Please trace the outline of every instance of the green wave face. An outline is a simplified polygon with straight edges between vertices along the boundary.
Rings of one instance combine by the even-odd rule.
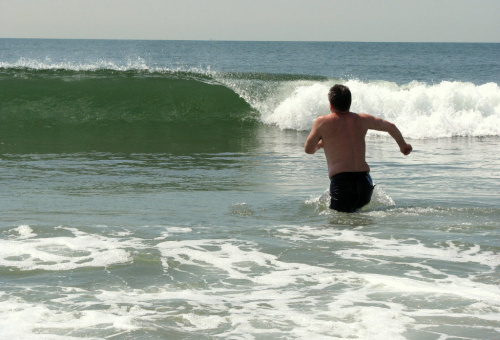
[[[102,122],[167,122],[196,120],[202,122],[226,120],[239,120],[247,118],[251,110],[250,106],[233,91],[207,78],[187,73],[165,74],[152,74],[136,72],[104,71],[88,72],[66,71],[50,71],[10,70],[10,75],[3,74],[0,78],[0,83],[3,89],[0,94],[0,121],[5,124],[20,122],[27,123],[77,124],[86,123],[100,124]]]
[[[239,136],[249,135],[256,123],[255,110],[236,93],[207,76],[187,72],[155,73],[132,71],[114,71],[108,70],[88,71],[9,69],[0,71],[0,133],[0,152],[56,152],[96,150],[109,151],[172,152],[181,153],[190,149],[210,150],[228,142],[228,136],[237,132]]]

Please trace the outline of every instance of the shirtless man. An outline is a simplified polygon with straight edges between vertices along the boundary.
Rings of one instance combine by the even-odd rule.
[[[399,129],[392,123],[368,114],[359,114],[350,112],[351,98],[350,90],[346,86],[337,84],[331,88],[328,95],[331,113],[317,118],[305,143],[305,153],[313,154],[322,147],[326,156],[330,180],[330,189],[331,200],[330,208],[342,212],[353,212],[370,202],[374,186],[369,173],[370,169],[365,159],[365,135],[369,129],[388,132],[394,138],[403,154],[408,155],[412,150],[412,146],[406,143]]]

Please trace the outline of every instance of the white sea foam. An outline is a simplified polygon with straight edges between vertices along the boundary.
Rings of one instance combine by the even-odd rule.
[[[267,105],[272,109],[267,112],[263,112],[262,121],[268,124],[275,124],[283,129],[288,129],[303,130],[310,129],[315,118],[322,113],[327,113],[329,107],[326,94],[328,93],[328,85],[324,83],[310,83],[312,84],[297,85],[289,95],[283,101],[278,101],[272,105]]]
[[[353,112],[367,112],[390,120],[397,124],[406,135],[413,138],[433,138],[459,136],[500,136],[500,87],[494,83],[479,85],[469,83],[444,81],[438,84],[430,85],[414,82],[404,86],[397,86],[391,83],[364,83],[357,81],[351,81],[346,84],[353,90]]]
[[[21,239],[25,239],[35,237],[36,235],[36,233],[34,233],[33,229],[30,228],[29,225],[22,225],[12,231],[16,231],[19,235],[20,240]]]
[[[405,135],[412,138],[437,138],[457,136],[500,136],[500,87],[494,83],[475,85],[471,83],[445,81],[432,85],[416,82],[404,85],[387,82],[364,82],[356,80],[351,80],[344,83],[350,87],[353,96],[352,111],[369,113],[389,120],[397,124]],[[303,81],[299,82],[290,82],[286,85],[276,84],[278,90],[271,91],[261,99],[257,96],[250,96],[236,86],[235,91],[240,93],[253,106],[261,112],[261,118],[264,123],[277,126],[283,129],[302,130],[309,130],[317,116],[329,113],[327,94],[332,82]]]
[[[126,263],[131,261],[131,255],[120,242],[121,239],[88,234],[73,228],[60,228],[70,231],[74,236],[62,236],[50,238],[35,238],[35,235],[29,226],[24,225],[14,229],[21,235],[5,239],[0,239],[0,266],[17,268],[23,270],[68,270],[77,268],[92,267],[105,267],[116,264]]]
[[[144,281],[143,287],[101,286],[97,289],[60,286],[57,298],[53,292],[50,301],[42,302],[25,300],[24,295],[16,296],[2,292],[0,308],[0,328],[11,338],[27,338],[41,332],[40,338],[54,339],[78,337],[80,329],[85,329],[89,338],[111,338],[137,331],[157,335],[170,331],[200,335],[210,331],[214,338],[247,339],[281,337],[296,339],[312,338],[317,339],[404,339],[407,332],[415,328],[436,328],[440,324],[429,321],[424,324],[416,319],[440,318],[452,313],[458,321],[471,318],[478,319],[486,330],[500,313],[499,287],[477,282],[473,278],[451,275],[429,264],[403,259],[414,258],[424,260],[447,259],[461,263],[473,262],[493,267],[499,264],[487,253],[476,247],[470,249],[451,243],[426,246],[414,240],[385,239],[377,233],[359,229],[340,229],[290,225],[273,228],[270,232],[277,238],[289,242],[288,250],[293,252],[310,247],[317,247],[315,258],[313,262],[298,258],[293,260],[284,253],[273,254],[255,242],[236,238],[208,239],[166,239],[155,243],[131,237],[121,240],[67,229],[97,256],[104,241],[110,249],[123,248],[146,249],[148,253],[159,253],[165,276],[173,278],[168,283]],[[361,269],[359,262],[388,264],[390,257],[400,258],[407,275],[389,275]],[[170,227],[169,234],[190,233],[192,228]],[[345,245],[332,251],[321,247],[327,243]],[[42,286],[31,286],[31,295],[47,289]],[[412,302],[417,296],[424,306],[416,307]],[[447,302],[458,300],[464,302],[462,307]],[[356,267],[355,271],[343,267],[347,262]],[[45,244],[53,244],[56,239],[47,239]],[[434,277],[422,276],[429,271]],[[58,237],[66,243],[68,237]],[[32,246],[29,251],[38,252]],[[9,241],[19,240],[17,236]],[[6,244],[12,250],[13,244]]]
[[[142,58],[131,59],[124,63],[119,63],[103,59],[85,63],[81,63],[69,61],[54,61],[50,58],[40,59],[35,59],[23,57],[14,62],[8,62],[0,61],[0,68],[24,68],[36,70],[61,70],[84,71],[93,71],[102,69],[106,69],[119,71],[138,70],[151,70],[151,69]]]
[[[27,69],[41,71],[47,70],[52,71],[56,71],[63,70],[79,72],[89,72],[103,70],[109,70],[122,72],[133,71],[137,71],[145,73],[173,74],[180,73],[192,73],[193,76],[199,75],[203,77],[209,77],[215,74],[209,67],[186,67],[181,65],[165,66],[153,66],[147,63],[143,58],[139,57],[122,61],[112,61],[105,59],[98,59],[87,62],[61,61],[54,61],[49,58],[43,59],[35,59],[23,57],[14,62],[10,62],[0,61],[0,68],[9,69]],[[207,78],[198,79],[208,83],[214,83]]]
[[[492,272],[498,266],[500,266],[500,258],[494,252],[487,250],[482,250],[480,246],[469,247],[450,241],[442,243],[437,243],[431,246],[423,244],[412,239],[407,239],[401,240],[392,238],[388,239],[379,238],[376,233],[359,230],[333,230],[326,228],[302,227],[298,229],[288,230],[288,228],[283,228],[279,230],[283,234],[282,237],[292,237],[297,240],[303,237],[306,239],[312,236],[326,240],[341,242],[351,242],[361,245],[366,245],[366,247],[351,249],[343,249],[336,252],[337,254],[346,259],[353,259],[371,262],[375,262],[385,263],[387,258],[396,258],[429,260],[444,261],[463,263],[476,263],[491,268]],[[419,268],[420,264],[414,264]]]

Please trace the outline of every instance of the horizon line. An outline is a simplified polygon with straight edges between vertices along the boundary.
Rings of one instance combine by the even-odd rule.
[[[142,38],[58,38],[36,37],[0,37],[0,39],[15,39],[38,40],[105,40],[128,41],[181,41],[204,42],[278,42],[295,42],[308,43],[306,42],[315,43],[338,43],[342,42],[351,43],[421,43],[433,43],[444,44],[448,43],[455,44],[498,44],[500,41],[496,42],[486,41],[398,41],[387,41],[379,40],[381,41],[361,40],[250,40],[228,39],[164,39]]]

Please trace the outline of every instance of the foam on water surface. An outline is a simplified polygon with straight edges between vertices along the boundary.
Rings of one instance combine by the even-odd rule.
[[[393,122],[400,128],[405,136],[412,138],[438,138],[460,136],[500,136],[500,89],[498,84],[492,83],[477,85],[470,83],[444,81],[437,84],[427,84],[415,82],[405,85],[399,85],[389,82],[364,82],[357,80],[337,81],[349,86],[353,95],[352,112],[369,113]],[[265,100],[256,101],[254,96],[246,100],[261,112],[261,119],[264,123],[278,126],[283,129],[302,130],[309,130],[317,116],[329,113],[327,93],[334,80],[318,82],[313,81],[277,86],[279,90],[273,89]],[[236,92],[242,91],[236,88]]]
[[[255,227],[268,235],[264,243],[244,237],[250,233],[240,230],[240,237],[200,238],[195,235],[204,230],[191,227],[156,227],[159,235],[152,239],[126,232],[114,232],[107,235],[73,228],[53,228],[66,235],[38,237],[37,228],[22,225],[7,232],[8,238],[2,241],[2,249],[17,250],[18,258],[12,259],[2,252],[1,265],[6,269],[20,271],[42,269],[57,275],[64,271],[66,279],[52,283],[50,287],[33,283],[28,286],[5,286],[1,296],[1,325],[5,335],[22,338],[34,333],[49,338],[111,338],[117,335],[142,338],[145,334],[206,334],[216,338],[272,339],[278,337],[332,339],[405,339],[410,334],[446,334],[444,327],[458,325],[471,317],[479,321],[482,334],[495,334],[495,322],[500,314],[500,290],[494,282],[470,275],[457,274],[438,264],[447,261],[455,265],[472,264],[488,269],[481,274],[492,274],[499,265],[498,254],[478,246],[470,248],[453,242],[424,244],[420,240],[388,238],[384,234],[359,227],[342,229],[308,226],[285,225],[274,228]],[[90,287],[66,281],[79,269],[95,270],[95,283]],[[141,275],[141,282],[122,272],[138,260],[149,268],[149,275]],[[50,293],[51,299],[41,302],[34,297]],[[469,323],[468,327],[472,332],[479,329]],[[115,283],[104,285],[98,282],[107,280]],[[27,233],[31,237],[22,239],[21,233]]]
[[[111,265],[127,263],[131,261],[130,253],[121,247],[115,238],[87,234],[74,228],[56,228],[68,232],[69,236],[51,237],[38,237],[29,226],[23,225],[14,229],[9,238],[0,239],[0,265],[9,268],[16,268],[22,270],[40,270],[61,271],[89,267],[106,267]]]

